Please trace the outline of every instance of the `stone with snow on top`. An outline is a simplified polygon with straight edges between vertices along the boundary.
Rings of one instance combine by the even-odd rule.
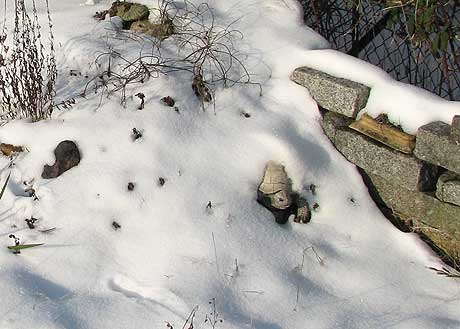
[[[447,169],[456,173],[460,174],[460,145],[451,142],[451,127],[450,125],[440,121],[436,121],[425,125],[419,128],[417,133],[416,144],[414,151],[414,155],[420,159]]]
[[[356,118],[358,112],[366,106],[370,92],[370,88],[356,82],[345,79],[332,76],[323,72],[306,67],[301,67],[294,70],[291,76],[291,80],[307,88],[314,100],[323,108],[352,118]]]
[[[144,5],[136,3],[131,3],[129,7],[126,11],[122,12],[117,16],[120,16],[124,22],[133,22],[137,21],[146,20],[149,16],[149,12],[150,14],[148,7]]]

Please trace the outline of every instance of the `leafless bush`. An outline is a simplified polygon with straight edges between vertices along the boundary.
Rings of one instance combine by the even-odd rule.
[[[41,29],[39,22],[35,0],[31,0],[30,8],[26,7],[25,0],[14,0],[14,26],[12,43],[8,44],[7,16],[7,1],[4,1],[4,23],[0,35],[0,120],[4,122],[12,119],[23,118],[29,118],[33,121],[49,118],[53,108],[54,87],[57,74],[51,18],[48,4],[48,0],[44,0],[47,12],[49,44],[47,48],[43,43]],[[31,14],[28,13],[31,8]]]
[[[96,57],[96,64],[105,63],[106,69],[88,82],[83,93],[85,96],[88,92],[102,90],[108,94],[120,92],[122,105],[126,102],[126,87],[131,84],[144,82],[153,77],[177,71],[187,73],[190,79],[191,87],[202,103],[214,101],[213,94],[219,86],[226,88],[239,83],[258,85],[261,93],[260,83],[251,82],[251,77],[243,62],[243,57],[237,50],[235,43],[244,37],[239,30],[231,28],[234,22],[226,26],[219,26],[216,22],[214,14],[208,4],[204,3],[197,6],[186,0],[182,2],[175,2],[171,0],[159,0],[158,8],[153,11],[159,24],[167,24],[172,34],[171,37],[177,47],[174,56],[166,56],[162,51],[162,45],[163,39],[154,39],[133,34],[129,31],[122,31],[117,34],[117,38],[124,38],[138,43],[141,50],[136,58],[131,60],[112,48]]]

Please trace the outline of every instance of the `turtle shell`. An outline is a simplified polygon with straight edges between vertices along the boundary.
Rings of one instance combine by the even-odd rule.
[[[259,191],[266,196],[270,198],[270,205],[278,209],[285,209],[292,205],[292,183],[287,174],[283,166],[274,162],[269,162],[266,166],[262,182],[259,187]]]
[[[131,4],[131,5],[128,10],[124,12],[119,15],[123,21],[127,22],[131,22],[143,20],[147,19],[150,13],[148,7],[144,5],[138,4]]]

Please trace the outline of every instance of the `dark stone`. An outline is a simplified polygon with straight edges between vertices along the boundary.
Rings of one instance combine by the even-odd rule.
[[[81,158],[79,150],[77,146],[73,141],[66,140],[59,143],[54,152],[56,160],[53,166],[45,165],[41,176],[42,178],[47,179],[55,178],[59,176],[66,171],[78,165]]]

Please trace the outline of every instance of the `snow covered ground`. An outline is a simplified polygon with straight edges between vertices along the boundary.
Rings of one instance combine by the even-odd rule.
[[[167,323],[178,329],[195,308],[194,328],[248,328],[265,329],[344,328],[460,328],[460,281],[439,276],[426,267],[443,265],[415,234],[401,233],[386,220],[373,203],[355,167],[344,160],[322,133],[318,108],[305,89],[291,82],[288,77],[297,66],[309,65],[374,86],[368,107],[369,112],[385,111],[409,130],[435,118],[448,122],[459,106],[391,80],[385,73],[362,62],[328,50],[326,42],[302,23],[300,5],[294,0],[209,0],[218,25],[225,26],[237,19],[234,26],[243,33],[244,39],[236,43],[254,80],[262,84],[263,96],[255,86],[242,85],[216,90],[216,108],[208,107],[204,112],[190,85],[191,76],[179,71],[129,88],[126,108],[122,107],[116,94],[107,99],[98,94],[79,99],[71,109],[54,112],[52,120],[38,122],[14,121],[0,128],[0,141],[25,146],[30,151],[17,157],[8,187],[0,204],[0,329],[33,328],[166,328]],[[110,1],[103,0],[87,7],[76,0],[51,1],[60,72],[57,91],[59,100],[79,94],[86,74],[95,74],[94,59],[110,45],[129,56],[137,52],[136,43],[113,40],[109,22],[97,23],[91,15],[110,6]],[[291,223],[279,227],[269,212],[254,201],[266,161],[283,162],[296,190],[320,207],[308,225]],[[39,178],[44,164],[53,164],[55,146],[64,139],[76,141],[83,156],[79,165],[53,180]],[[9,233],[20,237],[23,243],[46,243],[41,247],[25,250],[18,256],[7,251]],[[24,196],[23,182],[33,180],[39,201]],[[159,98],[169,95],[176,99],[179,113],[161,104]],[[145,110],[137,110],[139,100],[130,96],[140,92],[146,95]],[[8,174],[9,159],[0,159],[2,183]],[[37,228],[31,231],[23,220],[32,216],[38,218]],[[220,322],[204,321],[213,311],[214,299]],[[132,128],[142,131],[143,137],[133,142]],[[165,52],[175,48],[171,39],[164,42]],[[83,73],[82,77],[69,76],[70,69]],[[58,228],[48,235],[38,232],[51,227]],[[317,186],[315,196],[308,189],[310,183]],[[122,228],[113,230],[112,221],[118,222]],[[133,191],[126,190],[129,182],[136,184]],[[159,177],[165,178],[165,186],[158,186]],[[154,8],[156,1],[141,1]],[[250,114],[250,119],[241,115],[242,111]],[[205,209],[210,200],[213,209]]]

